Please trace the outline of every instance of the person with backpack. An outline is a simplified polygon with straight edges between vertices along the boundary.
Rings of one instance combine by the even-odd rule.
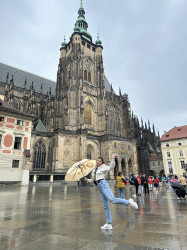
[[[125,199],[125,186],[127,182],[127,180],[123,178],[122,172],[119,172],[117,177],[116,177],[118,192],[119,190],[118,197],[119,198]]]
[[[154,187],[155,189],[155,193],[158,194],[158,189],[159,181],[157,177],[155,176],[153,180]]]

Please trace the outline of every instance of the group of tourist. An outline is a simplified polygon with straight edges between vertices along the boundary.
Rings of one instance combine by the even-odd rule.
[[[149,194],[149,191],[154,191],[157,195],[159,186],[165,185],[169,181],[173,188],[175,193],[176,193],[177,185],[172,185],[174,183],[180,183],[184,190],[186,190],[187,184],[187,179],[183,176],[181,175],[180,177],[174,176],[171,177],[170,181],[168,179],[165,174],[162,178],[160,175],[157,179],[156,175],[155,177],[150,177],[152,176],[146,177],[146,175],[145,174],[141,175],[136,175],[135,177],[133,173],[130,177],[131,178],[125,177],[124,178],[122,172],[119,172],[117,177],[116,178],[117,183],[117,187],[119,191],[118,197],[124,199],[125,195],[125,185],[130,184],[130,187],[132,191],[134,186],[135,188],[135,192],[134,197],[142,195],[146,195]],[[180,195],[178,198],[181,199]],[[179,184],[178,187],[180,187]]]
[[[156,176],[153,179],[151,176],[147,177],[146,176],[145,174],[141,175],[136,175],[135,177],[133,173],[130,177],[131,178],[125,177],[124,178],[122,172],[119,172],[117,178],[116,176],[117,186],[119,190],[119,194],[118,197],[123,198],[124,198],[124,194],[125,184],[126,186],[128,182],[130,185],[131,191],[135,186],[135,194],[133,195],[134,197],[142,195],[146,195],[149,194],[149,191],[153,191],[158,194],[159,180]]]

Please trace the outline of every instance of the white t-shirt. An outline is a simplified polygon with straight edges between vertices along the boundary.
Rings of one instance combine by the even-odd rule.
[[[101,179],[104,179],[106,174],[108,174],[106,173],[114,169],[115,167],[115,159],[112,159],[110,166],[108,166],[104,164],[102,164],[99,168],[98,166],[97,171],[96,171],[96,167],[92,172],[92,179],[88,179],[89,184],[90,183],[94,181],[95,180],[97,181]],[[96,178],[95,177],[95,170],[96,172]]]

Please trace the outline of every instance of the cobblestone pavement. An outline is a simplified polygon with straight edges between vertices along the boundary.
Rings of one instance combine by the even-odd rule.
[[[187,201],[179,201],[171,189],[165,186],[161,189],[158,195],[151,192],[150,195],[135,198],[139,206],[139,210],[135,210],[129,206],[117,205],[111,204],[113,223],[113,231],[101,231],[100,227],[105,223],[105,214],[100,199],[98,189],[94,186],[87,186],[67,185],[60,183],[48,184],[50,183],[40,183],[36,185],[32,184],[27,187],[21,187],[10,185],[4,186],[0,185],[0,250],[12,249],[23,250],[46,250],[73,249],[98,250],[145,249],[187,249]],[[131,197],[131,191],[128,186],[126,189],[126,198]],[[112,192],[117,196],[117,189],[111,182]]]

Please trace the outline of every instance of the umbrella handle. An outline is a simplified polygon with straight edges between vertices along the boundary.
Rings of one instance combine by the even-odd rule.
[[[83,171],[80,167],[79,165],[79,167],[81,171],[84,176],[82,177],[86,176],[85,175]]]

